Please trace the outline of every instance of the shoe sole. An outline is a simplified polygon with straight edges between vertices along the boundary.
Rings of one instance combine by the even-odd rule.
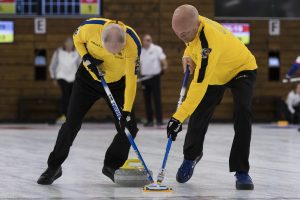
[[[61,171],[56,175],[55,176],[53,180],[48,182],[44,182],[38,181],[37,183],[41,185],[50,185],[57,179],[62,176],[62,171]]]
[[[178,183],[185,183],[191,179],[193,174],[194,168],[198,162],[202,159],[203,155],[203,151],[201,154],[202,155],[199,155],[196,159],[196,161],[194,165],[193,163],[193,168],[192,173],[190,177],[190,179],[189,177],[186,181],[182,181],[182,182],[178,180],[178,173],[177,171],[176,179]]]
[[[252,184],[253,185],[249,184],[236,184],[236,189],[239,190],[253,190],[254,189],[254,185]]]

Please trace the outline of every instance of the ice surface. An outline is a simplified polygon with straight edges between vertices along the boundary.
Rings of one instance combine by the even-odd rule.
[[[0,125],[0,199],[12,198],[29,199],[49,199],[53,198],[84,199],[198,199],[293,199],[300,198],[300,134],[296,128],[288,129],[282,129],[266,128],[261,125],[254,125],[250,159],[250,172],[256,188],[252,191],[236,191],[234,174],[228,172],[228,160],[234,132],[231,124],[211,124],[207,133],[204,148],[204,156],[195,169],[192,179],[186,184],[178,184],[175,178],[177,170],[183,160],[182,149],[186,127],[172,146],[167,164],[166,177],[163,184],[173,188],[174,192],[170,193],[143,193],[142,188],[124,188],[113,183],[101,173],[105,152],[115,133],[114,126],[110,124],[85,124],[79,133],[71,149],[70,155],[63,165],[63,176],[57,180],[50,186],[44,186],[36,184],[36,180],[45,169],[48,156],[55,142],[59,126],[39,125]],[[155,179],[161,164],[167,140],[164,130],[144,128],[140,125],[140,131],[136,142],[148,166],[153,171]],[[135,153],[131,151],[130,157],[135,157]]]

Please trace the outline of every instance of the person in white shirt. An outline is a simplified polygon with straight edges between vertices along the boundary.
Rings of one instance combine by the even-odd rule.
[[[55,86],[59,85],[61,90],[62,97],[61,98],[61,116],[57,120],[57,122],[64,122],[67,111],[69,100],[72,90],[73,83],[75,79],[75,75],[79,65],[81,61],[81,59],[74,47],[73,41],[71,37],[70,37],[65,40],[63,47],[57,48],[52,57],[51,62],[49,68],[50,76]]]
[[[296,112],[296,110],[300,103],[300,84],[297,84],[296,89],[289,92],[289,93],[287,97],[286,103],[289,110],[291,114],[295,114]]]
[[[168,65],[167,63],[166,56],[161,47],[157,45],[152,43],[152,38],[149,34],[145,34],[142,39],[142,43],[143,47],[142,47],[140,59],[141,65],[141,82],[143,89],[146,110],[146,114],[147,122],[143,125],[148,126],[153,126],[153,118],[152,101],[153,99],[155,110],[156,122],[158,126],[163,125],[162,110],[161,101],[160,80],[160,76],[166,71]]]
[[[279,112],[278,116],[279,120],[282,120],[283,118],[291,123],[299,124],[300,122],[300,84],[297,84],[295,89],[290,91],[287,97],[285,102],[281,100],[278,107],[279,111],[276,112]],[[281,116],[283,115],[284,117],[282,118]]]

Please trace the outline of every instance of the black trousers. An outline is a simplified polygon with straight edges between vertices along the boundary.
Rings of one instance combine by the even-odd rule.
[[[71,96],[65,123],[62,126],[59,131],[55,146],[48,159],[48,166],[51,168],[57,168],[64,162],[68,155],[73,142],[81,127],[82,121],[86,113],[99,98],[104,98],[112,111],[112,108],[104,90],[101,84],[93,79],[81,64],[76,74],[76,78]],[[108,148],[105,156],[104,165],[108,166],[114,169],[118,169],[127,160],[130,147],[130,144],[124,132],[120,130],[119,124],[116,116],[114,115],[117,132],[112,142]],[[118,106],[123,106],[124,101],[125,79],[124,77],[117,82],[108,84],[114,98]],[[134,112],[132,111],[132,119],[134,123],[134,127],[131,131],[132,136],[135,137],[138,131],[135,120]]]
[[[145,102],[145,106],[147,122],[153,122],[153,117],[152,100],[153,100],[155,111],[155,115],[157,123],[162,123],[162,115],[161,96],[160,79],[160,75],[155,75],[154,77],[141,82],[143,87],[143,93]]]
[[[58,79],[57,81],[60,87],[62,96],[61,99],[61,113],[66,116],[67,114],[67,110],[70,98],[72,92],[73,82],[70,83],[66,81],[63,79]]]
[[[277,121],[282,120],[286,120],[290,123],[296,124],[300,124],[300,104],[293,106],[295,113],[294,114],[290,112],[287,105],[285,101],[281,99],[280,99],[276,101],[276,119]]]
[[[293,115],[289,110],[287,105],[284,100],[280,99],[279,98],[276,102],[276,119],[277,121],[282,120],[286,120],[290,123],[294,123]]]
[[[251,104],[254,86],[256,79],[256,70],[250,71],[242,71],[224,86],[214,85],[209,86],[204,97],[190,118],[184,145],[184,157],[189,160],[193,160],[202,153],[204,140],[209,124],[216,106],[221,102],[225,90],[228,86],[232,92],[234,103],[234,129],[235,133],[230,154],[229,163],[230,172],[237,171],[249,171],[249,159],[251,135]]]

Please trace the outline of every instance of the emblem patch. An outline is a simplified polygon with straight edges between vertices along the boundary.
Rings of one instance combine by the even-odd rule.
[[[210,53],[211,53],[212,49],[210,48],[203,48],[201,51],[202,58],[207,58]]]
[[[135,75],[138,75],[140,72],[140,60],[138,57],[135,62]]]

